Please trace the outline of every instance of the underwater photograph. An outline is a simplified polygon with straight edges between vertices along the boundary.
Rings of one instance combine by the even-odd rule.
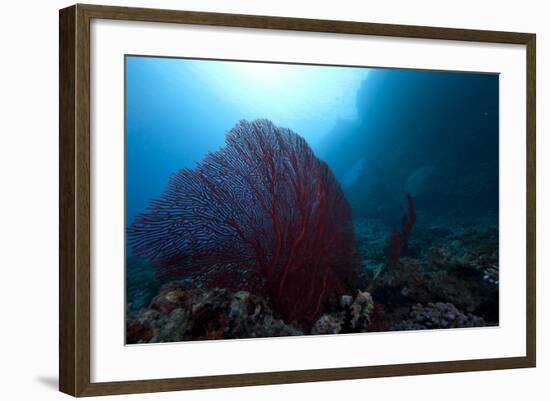
[[[125,55],[125,322],[126,344],[163,343],[168,342],[485,327],[499,326],[499,75],[491,73],[259,62]]]

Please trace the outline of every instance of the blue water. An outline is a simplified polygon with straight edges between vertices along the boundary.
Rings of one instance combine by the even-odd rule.
[[[126,224],[130,225],[137,214],[145,210],[150,200],[160,196],[171,174],[183,167],[192,167],[207,154],[223,146],[226,133],[241,119],[269,118],[277,125],[290,128],[304,137],[318,157],[326,161],[339,179],[357,218],[378,218],[391,223],[399,220],[405,207],[404,194],[409,191],[415,200],[419,217],[418,224],[434,224],[445,219],[466,225],[488,220],[498,223],[498,75],[490,74],[347,67],[294,65],[126,56]]]
[[[131,224],[133,217],[147,206],[149,199],[160,196],[170,174],[183,167],[192,167],[208,152],[223,146],[226,133],[241,119],[269,118],[277,125],[291,128],[302,135],[319,155],[321,142],[339,118],[354,119],[356,114],[354,94],[368,75],[368,69],[213,61],[127,56],[126,61],[126,199],[127,224]]]

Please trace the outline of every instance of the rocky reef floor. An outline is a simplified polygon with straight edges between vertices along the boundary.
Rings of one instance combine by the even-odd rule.
[[[129,260],[131,270],[127,275],[127,299],[126,338],[127,344],[152,343],[197,340],[249,338],[370,332],[496,326],[499,322],[498,228],[494,226],[449,228],[445,227],[415,227],[405,252],[397,264],[389,265],[387,255],[388,227],[377,220],[357,220],[355,224],[358,251],[363,261],[358,284],[335,303],[326,307],[323,314],[308,328],[292,322],[283,322],[270,308],[269,300],[259,294],[220,288],[198,288],[188,281],[176,281],[160,285],[156,283],[149,267],[139,260]]]

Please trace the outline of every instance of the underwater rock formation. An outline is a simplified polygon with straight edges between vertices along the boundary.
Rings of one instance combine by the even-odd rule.
[[[407,257],[402,257],[397,265],[377,267],[381,258],[382,246],[379,240],[369,240],[369,232],[380,233],[383,228],[378,221],[363,221],[358,227],[369,226],[369,229],[362,228],[357,235],[359,239],[368,240],[364,245],[370,251],[364,254],[369,262],[360,278],[361,287],[366,289],[372,294],[376,305],[380,305],[380,311],[374,311],[373,319],[377,324],[370,323],[369,331],[374,331],[376,326],[394,325],[406,319],[412,306],[419,303],[424,305],[438,302],[451,303],[464,312],[483,317],[487,325],[494,325],[499,323],[498,268],[498,230],[493,226],[466,229],[452,226],[440,227],[415,227],[415,236],[409,240]]]
[[[191,340],[225,339],[259,337],[268,337],[302,335],[301,331],[275,318],[265,299],[245,291],[232,292],[226,289],[217,289],[195,288],[190,283],[180,282],[173,282],[163,286],[148,308],[128,314],[126,334],[128,344],[168,342]]]
[[[392,330],[411,330],[434,329],[454,328],[477,327],[482,327],[487,325],[483,318],[470,314],[465,314],[450,303],[436,302],[438,303],[430,303],[425,306],[420,304],[414,305],[411,309],[410,315],[408,319],[394,326]]]
[[[400,264],[390,269],[386,268],[371,283],[371,292],[376,301],[385,305],[387,312],[402,313],[404,308],[408,308],[417,303],[442,302],[450,302],[466,312],[480,314],[487,317],[489,321],[494,322],[498,321],[498,299],[496,286],[483,279],[483,272],[474,269],[466,266],[444,266],[432,264],[426,261],[409,258],[403,258]],[[391,320],[401,320],[402,316],[394,316]]]
[[[407,248],[409,236],[416,221],[416,216],[414,208],[414,204],[411,195],[407,192],[407,199],[408,207],[407,212],[403,217],[401,230],[391,226],[391,229],[389,243],[389,263],[391,266],[395,266]]]
[[[425,224],[441,217],[456,218],[462,222],[470,219],[474,221],[488,213],[494,214],[498,222],[499,167],[498,163],[499,133],[498,78],[494,76],[405,70],[371,69],[356,94],[357,118],[347,120],[336,120],[333,129],[324,135],[319,146],[319,152],[343,183],[348,173],[361,163],[354,180],[346,188],[348,199],[354,208],[355,217],[381,219],[390,224],[401,208],[401,200],[394,195],[404,190],[413,194],[417,213]]]
[[[466,230],[459,234],[452,236],[446,246],[433,247],[429,249],[426,256],[430,264],[442,267],[462,269],[463,270],[475,270],[479,272],[483,275],[483,279],[494,285],[497,289],[499,281],[499,233],[496,225],[485,229],[477,229],[473,228]]]
[[[310,330],[305,331],[293,324],[287,324],[276,317],[269,304],[263,297],[244,291],[232,291],[225,289],[198,288],[188,281],[175,281],[163,285],[148,307],[137,311],[128,311],[126,334],[128,344],[167,342],[194,340],[227,339],[290,336],[313,334],[359,333],[369,331],[372,320],[371,315],[375,307],[372,297],[369,293],[358,290],[355,296],[345,295],[313,324]]]
[[[137,216],[128,233],[129,243],[135,254],[150,261],[162,282],[187,278],[202,287],[243,290],[267,297],[274,312],[285,321],[309,326],[321,315],[326,305],[337,300],[356,280],[360,262],[356,255],[352,210],[338,182],[326,163],[318,159],[304,139],[289,129],[276,127],[270,120],[246,121],[242,120],[227,134],[225,147],[208,154],[194,169],[184,168],[173,175],[160,199],[152,201],[147,211]]]

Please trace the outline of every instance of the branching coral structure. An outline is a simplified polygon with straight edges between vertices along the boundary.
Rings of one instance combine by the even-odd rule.
[[[399,229],[391,227],[389,243],[389,264],[394,266],[398,263],[400,258],[407,249],[408,241],[409,236],[416,221],[416,215],[413,200],[411,195],[407,193],[407,201],[408,205],[407,212],[404,217],[402,223],[402,227]]]
[[[183,168],[172,176],[163,195],[150,203],[149,208],[137,217],[128,231],[128,241],[135,254],[151,261],[160,280],[191,279],[195,285],[211,288],[225,288],[247,291],[267,296],[274,311],[285,321],[310,325],[323,313],[323,307],[345,293],[356,282],[360,261],[356,255],[352,210],[337,180],[326,163],[317,158],[305,140],[289,129],[276,127],[271,121],[265,120],[241,121],[226,135],[226,146],[207,155],[194,169]]]

